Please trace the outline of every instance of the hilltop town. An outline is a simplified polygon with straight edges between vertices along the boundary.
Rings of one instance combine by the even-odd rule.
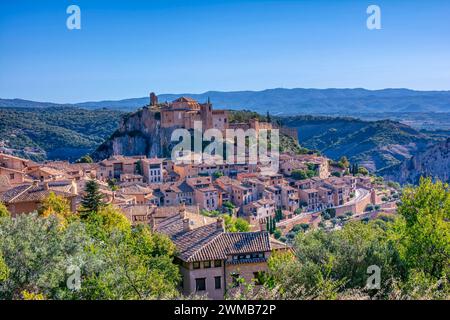
[[[204,293],[215,299],[223,298],[227,287],[238,277],[251,281],[267,269],[267,261],[273,251],[289,250],[291,241],[298,232],[320,228],[326,230],[340,229],[347,221],[372,219],[382,214],[394,214],[399,194],[395,185],[389,185],[343,158],[338,163],[313,152],[301,154],[290,152],[280,153],[279,172],[270,176],[263,174],[259,164],[233,164],[177,163],[167,157],[162,157],[163,135],[158,135],[152,140],[161,139],[160,144],[154,143],[142,155],[129,155],[130,149],[115,143],[107,153],[97,152],[95,157],[112,152],[108,157],[94,162],[89,156],[76,163],[64,161],[48,161],[39,163],[3,153],[0,154],[0,199],[13,217],[37,211],[44,200],[53,193],[68,200],[72,211],[76,214],[89,181],[96,181],[106,202],[118,209],[133,225],[146,224],[155,232],[168,235],[177,247],[177,260],[183,279],[181,290],[183,294]],[[222,131],[229,128],[273,129],[274,124],[253,119],[247,123],[230,123],[226,110],[213,110],[210,102],[200,103],[190,98],[182,97],[170,103],[159,103],[156,96],[151,93],[149,106],[142,108],[146,115],[139,120],[147,123],[148,133],[179,128],[192,129],[195,121],[202,121],[204,129],[215,128]],[[232,219],[242,221],[243,228],[231,231],[226,225]],[[287,135],[295,136],[295,132],[284,131]]]

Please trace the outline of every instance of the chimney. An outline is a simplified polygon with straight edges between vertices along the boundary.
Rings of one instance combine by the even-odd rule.
[[[221,230],[225,231],[224,222],[223,218],[222,217],[218,217],[216,222],[217,224],[217,229],[223,229]]]
[[[183,219],[183,231],[185,231],[186,232],[191,230],[190,221],[187,217],[186,219]]]
[[[180,207],[179,212],[181,219],[185,219],[187,218],[186,209],[184,202],[183,202]]]

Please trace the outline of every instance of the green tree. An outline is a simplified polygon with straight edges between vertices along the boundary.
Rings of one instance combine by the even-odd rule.
[[[308,178],[308,174],[303,170],[301,170],[295,169],[297,170],[293,170],[291,174],[292,178],[296,180],[303,180]]]
[[[113,178],[112,179],[108,179],[108,181],[107,182],[109,187],[111,191],[114,191],[112,192],[119,190],[119,186],[117,182],[117,179]]]
[[[339,161],[338,164],[339,167],[344,168],[349,168],[350,164],[350,163],[347,158],[348,157],[342,156]]]
[[[142,160],[138,160],[135,164],[135,173],[139,175],[143,175],[142,168]]]
[[[283,218],[283,214],[281,209],[276,209],[275,214],[275,221],[278,222],[282,220]]]
[[[81,203],[83,207],[81,211],[83,217],[90,213],[100,211],[98,210],[105,206],[105,204],[103,201],[104,196],[100,191],[99,184],[94,180],[89,180],[86,184],[85,190],[85,194],[82,199]]]
[[[225,201],[224,203],[223,201],[223,206],[230,215],[234,210],[235,208],[235,205],[229,201]]]
[[[90,155],[85,155],[83,156],[75,162],[80,163],[92,163],[94,162]]]
[[[359,167],[357,173],[361,174],[366,176],[367,174],[368,176],[369,172],[365,167]]]
[[[217,179],[223,176],[224,175],[221,171],[217,171],[213,173],[214,180],[215,179]]]
[[[5,217],[10,217],[10,214],[5,205],[1,202],[0,203],[0,218]]]
[[[84,230],[83,225],[79,222],[70,223],[67,227],[61,228],[60,223],[56,217],[40,217],[36,214],[29,214],[25,215],[19,215],[13,219],[3,219],[0,224],[0,251],[9,270],[7,280],[0,282],[0,299],[22,299],[25,290],[30,293],[41,294],[52,299],[63,299],[70,298],[71,293],[66,284],[67,275],[66,271],[69,265],[74,265],[82,267],[82,264],[89,265],[89,260],[85,250],[89,243],[89,238]]]
[[[9,269],[4,260],[3,259],[2,255],[0,253],[0,282],[5,281],[9,276]]]
[[[248,222],[245,220],[241,218],[236,218],[232,216],[228,215],[223,215],[224,220],[225,224],[225,230],[228,232],[247,232],[250,230],[250,226]]]
[[[56,216],[64,225],[72,215],[70,204],[68,200],[61,196],[56,195],[54,192],[50,192],[49,197],[45,198],[40,207],[38,211],[39,215],[44,217],[48,217],[52,215]]]
[[[438,180],[435,184],[430,178],[422,178],[418,187],[413,188],[409,187],[404,190],[402,198],[402,203],[398,209],[398,213],[404,218],[396,230],[400,245],[400,250],[402,257],[409,268],[414,269],[422,270],[426,276],[430,276],[437,279],[443,276],[450,277],[450,192],[448,184],[444,184]]]
[[[83,299],[126,299],[141,300],[152,299],[173,298],[178,295],[176,288],[180,278],[177,266],[172,262],[175,254],[175,248],[172,242],[165,236],[151,233],[147,226],[140,226],[134,229],[130,229],[126,232],[120,228],[112,231],[107,237],[101,240],[102,245],[96,247],[95,254],[98,260],[97,267],[84,278],[80,294]]]

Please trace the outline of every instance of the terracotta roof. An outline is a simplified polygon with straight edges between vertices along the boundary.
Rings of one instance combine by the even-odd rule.
[[[159,232],[169,235],[176,246],[178,251],[178,257],[187,262],[211,260],[221,259],[222,260],[226,259],[228,255],[258,252],[265,252],[271,250],[268,232],[252,232],[232,233],[224,232],[223,227],[215,222],[187,231],[183,230],[183,220],[179,214],[161,221],[156,230]]]
[[[0,196],[0,201],[7,203],[14,203],[36,201],[42,201],[52,193],[65,197],[75,197],[76,195],[74,194],[49,188],[48,189],[41,185],[37,186],[33,185],[21,185],[7,191]]]
[[[173,101],[175,102],[198,102],[192,98],[183,96],[175,100]]]

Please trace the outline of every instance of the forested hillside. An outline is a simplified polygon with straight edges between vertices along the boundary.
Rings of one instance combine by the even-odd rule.
[[[333,159],[338,159],[343,156],[347,156],[350,161],[359,163],[374,171],[398,164],[411,157],[418,152],[425,150],[427,146],[440,140],[442,137],[429,135],[418,131],[404,124],[388,120],[376,121],[363,121],[355,118],[310,116],[299,116],[282,118],[283,124],[290,127],[298,128],[300,144],[306,148],[318,150]]]
[[[36,160],[51,159],[67,159],[74,160],[89,152],[97,146],[117,128],[122,112],[107,110],[89,110],[71,107],[53,107],[49,108],[0,108],[0,150],[11,152],[17,155]]]

